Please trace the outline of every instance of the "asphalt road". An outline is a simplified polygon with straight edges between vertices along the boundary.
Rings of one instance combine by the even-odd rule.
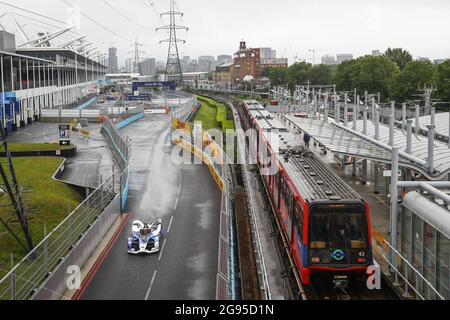
[[[219,235],[219,217],[221,201],[221,194],[206,166],[202,165],[189,165],[175,166],[171,160],[172,148],[169,141],[169,127],[170,119],[164,115],[153,115],[122,130],[124,134],[132,139],[132,148],[130,194],[126,210],[131,216],[130,221],[121,234],[81,298],[85,300],[181,300],[185,299],[192,300],[215,299]],[[162,218],[166,240],[160,253],[152,256],[129,256],[126,251],[127,239],[131,232],[132,220],[139,219],[149,223],[158,218]]]

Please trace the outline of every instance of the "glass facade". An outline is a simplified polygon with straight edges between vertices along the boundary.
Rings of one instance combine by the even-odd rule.
[[[402,207],[399,224],[401,227],[399,242],[403,257],[416,268],[428,282],[434,288],[446,299],[450,299],[450,240],[444,235],[405,207]],[[438,299],[439,297],[430,289],[429,285],[409,269],[408,274],[409,282],[414,285],[421,295],[427,299]],[[401,270],[405,273],[405,266],[401,266]]]

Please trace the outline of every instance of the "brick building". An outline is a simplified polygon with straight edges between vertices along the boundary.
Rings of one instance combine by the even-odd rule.
[[[234,76],[234,82],[242,82],[244,78],[248,75],[250,75],[257,79],[260,75],[261,69],[261,64],[260,49],[246,48],[246,41],[241,41],[239,51],[234,54],[234,69],[235,67]]]
[[[233,63],[228,63],[217,66],[214,72],[214,82],[218,84],[224,84],[233,83],[235,78],[234,73],[235,68]]]

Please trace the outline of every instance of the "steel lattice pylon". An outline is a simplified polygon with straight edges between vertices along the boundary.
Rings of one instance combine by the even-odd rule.
[[[142,75],[141,69],[140,58],[140,53],[145,53],[145,51],[140,50],[140,47],[143,47],[143,44],[139,43],[137,37],[135,41],[135,43],[131,46],[134,46],[134,51],[128,53],[134,53],[134,57],[133,72]]]
[[[12,161],[11,155],[8,149],[8,144],[6,140],[6,133],[1,120],[0,123],[0,153],[4,154],[0,158],[0,187],[3,194],[0,200],[0,205],[7,209],[10,208],[12,212],[9,214],[7,213],[0,215],[0,222],[5,228],[27,252],[33,250],[33,244],[31,234],[29,230],[25,207],[22,196],[22,189],[18,183],[14,168]],[[14,226],[17,222],[20,226],[21,231],[16,230]]]
[[[168,54],[166,69],[166,80],[168,80],[170,74],[179,75],[179,79],[174,79],[182,85],[183,83],[183,74],[182,70],[179,56],[178,43],[184,43],[187,41],[177,38],[177,30],[190,30],[186,27],[182,26],[176,24],[176,16],[182,17],[184,14],[175,10],[175,0],[170,0],[170,11],[161,14],[161,16],[168,15],[170,18],[170,24],[156,29],[157,30],[168,30],[170,34],[169,40],[168,38],[159,42],[162,43],[166,42],[169,43]]]

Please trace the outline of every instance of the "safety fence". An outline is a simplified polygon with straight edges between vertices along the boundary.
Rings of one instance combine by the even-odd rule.
[[[66,288],[62,288],[57,292],[55,287],[49,287],[46,283],[52,280],[54,274],[60,271],[60,267],[72,253],[72,252],[89,232],[93,225],[100,221],[104,230],[106,231],[121,211],[113,210],[108,210],[108,216],[102,216],[105,210],[112,203],[118,192],[115,181],[123,179],[124,171],[119,170],[115,172],[90,194],[88,198],[82,203],[63,221],[52,231],[24,258],[0,281],[0,300],[23,300],[32,299],[42,291],[46,291],[55,296],[61,297]],[[84,254],[88,254],[87,250]]]
[[[398,251],[388,242],[385,239],[382,245],[383,253],[382,251],[383,263],[389,269],[389,273],[393,274],[394,278],[394,284],[402,291],[404,298],[409,298],[416,297],[417,300],[445,300],[445,297],[441,295],[431,283],[423,276],[421,271],[416,268]],[[395,257],[395,264],[391,262],[393,257]]]
[[[196,112],[199,107],[199,103],[196,96],[192,95],[187,95],[185,92],[185,96],[181,98],[167,99],[157,99],[152,101],[153,108],[161,108],[161,107],[165,108],[167,107],[172,110],[172,114],[174,118],[177,118],[185,121],[189,120],[190,116]]]
[[[122,211],[125,208],[127,201],[129,189],[129,166],[130,148],[129,139],[124,137],[119,133],[119,129],[133,121],[144,116],[142,107],[139,109],[126,111],[123,115],[119,115],[119,119],[123,119],[116,124],[108,117],[103,118],[101,132],[108,144],[115,160],[119,168],[123,173],[120,180],[118,182],[120,189]]]

